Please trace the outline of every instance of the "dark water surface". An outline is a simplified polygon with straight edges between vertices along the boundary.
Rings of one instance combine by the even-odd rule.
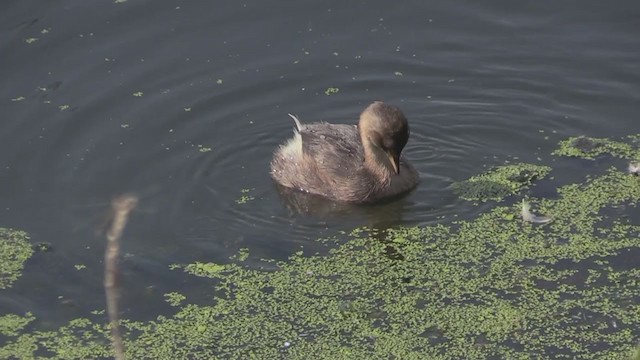
[[[456,198],[449,186],[494,165],[517,160],[555,166],[555,178],[583,178],[593,165],[557,160],[549,155],[561,138],[578,135],[613,137],[640,132],[640,3],[630,1],[611,4],[594,1],[568,2],[389,2],[383,1],[209,2],[130,0],[121,4],[110,1],[3,1],[0,9],[0,225],[29,231],[33,242],[50,242],[53,251],[36,254],[27,264],[24,275],[10,291],[0,293],[0,313],[33,311],[43,326],[104,307],[102,288],[103,237],[97,235],[113,196],[134,191],[141,199],[124,236],[124,317],[147,318],[168,311],[161,294],[179,290],[203,301],[210,296],[210,286],[167,267],[172,263],[224,262],[241,248],[249,248],[251,264],[259,265],[261,258],[284,258],[302,248],[311,253],[324,248],[313,240],[360,226],[425,225],[472,217],[493,204],[476,207]],[[378,206],[316,210],[311,214],[296,213],[279,195],[268,174],[271,151],[293,133],[288,111],[308,120],[355,123],[360,111],[374,99],[398,104],[409,118],[412,134],[405,153],[422,175],[418,189],[400,200]],[[244,194],[253,198],[243,204],[237,202]]]

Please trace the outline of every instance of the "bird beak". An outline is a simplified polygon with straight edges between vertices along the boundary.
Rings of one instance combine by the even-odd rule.
[[[400,165],[399,163],[400,155],[395,153],[396,152],[389,151],[387,154],[391,163],[396,174],[399,174],[400,170]]]

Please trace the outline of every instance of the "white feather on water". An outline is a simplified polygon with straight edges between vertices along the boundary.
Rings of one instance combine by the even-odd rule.
[[[542,224],[547,223],[553,219],[550,217],[544,216],[540,216],[533,214],[530,210],[531,206],[530,205],[527,201],[523,199],[522,202],[522,206],[521,215],[523,220],[528,222],[535,223],[540,223]]]

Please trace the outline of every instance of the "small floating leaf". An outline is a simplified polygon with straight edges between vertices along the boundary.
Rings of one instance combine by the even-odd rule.
[[[325,90],[325,95],[329,96],[330,95],[335,94],[339,92],[339,88],[336,88],[330,87]]]
[[[503,216],[505,220],[509,220],[510,221],[514,219],[516,217],[512,214],[506,214]]]

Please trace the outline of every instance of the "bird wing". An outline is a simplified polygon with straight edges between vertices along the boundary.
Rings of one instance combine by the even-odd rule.
[[[360,140],[356,127],[351,125],[345,125],[321,123],[311,124],[303,125],[299,132],[302,138],[303,152],[307,155],[315,157],[320,156],[325,153],[327,154],[332,153],[338,156],[357,156],[361,149]]]
[[[356,126],[350,125],[319,123],[312,124],[304,124],[299,131],[301,136],[303,153],[314,161],[319,168],[336,176],[341,177],[347,177],[355,171],[359,169],[364,160],[363,151],[359,134]]]

